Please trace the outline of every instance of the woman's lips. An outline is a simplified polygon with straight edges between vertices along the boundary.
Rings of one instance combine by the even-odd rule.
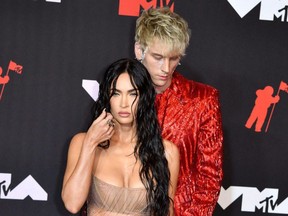
[[[127,117],[131,114],[128,112],[118,112],[118,115],[121,117]]]

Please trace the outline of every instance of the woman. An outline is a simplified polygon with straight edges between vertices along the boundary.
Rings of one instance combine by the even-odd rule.
[[[63,182],[62,198],[67,209],[76,214],[87,200],[87,210],[88,216],[101,215],[173,215],[173,200],[176,188],[179,168],[179,153],[177,148],[173,143],[162,140],[154,106],[155,91],[149,74],[143,65],[136,60],[122,59],[113,63],[107,70],[100,86],[99,97],[96,103],[95,114],[96,118],[86,133],[76,134],[71,141],[68,153],[68,160]]]

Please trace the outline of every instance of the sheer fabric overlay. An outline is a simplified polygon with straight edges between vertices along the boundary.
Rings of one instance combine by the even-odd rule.
[[[94,176],[93,178],[87,203],[87,215],[90,216],[136,216],[144,216],[148,215],[147,207],[146,194],[146,188],[129,188],[119,187],[105,182]]]

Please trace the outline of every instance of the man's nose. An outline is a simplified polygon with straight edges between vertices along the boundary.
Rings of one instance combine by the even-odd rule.
[[[169,73],[170,71],[170,63],[169,59],[166,58],[161,61],[163,61],[160,68],[164,73]]]

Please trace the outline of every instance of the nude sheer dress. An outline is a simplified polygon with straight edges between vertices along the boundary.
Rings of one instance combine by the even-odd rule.
[[[93,179],[90,190],[87,203],[87,215],[90,216],[136,216],[148,216],[146,196],[146,189],[142,188],[125,188],[112,185],[105,182],[94,176]]]

